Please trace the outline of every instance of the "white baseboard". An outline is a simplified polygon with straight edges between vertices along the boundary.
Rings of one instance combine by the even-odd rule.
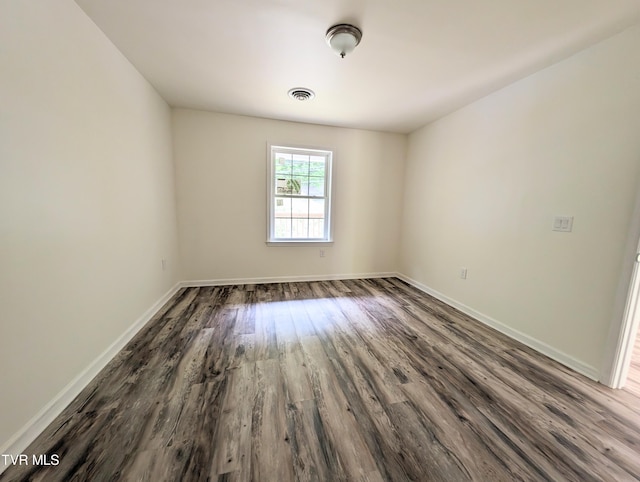
[[[199,280],[183,281],[180,287],[192,287],[215,286],[227,285],[250,284],[280,283],[285,282],[321,281],[332,280],[357,279],[364,279],[394,277],[398,274],[394,272],[381,272],[377,273],[344,274],[332,275],[317,275],[289,276],[254,278],[215,279],[211,280]]]
[[[508,326],[501,322],[479,312],[407,276],[397,273],[397,277],[418,289],[436,298],[504,334],[543,354],[569,368],[595,381],[598,381],[600,373],[595,367],[588,365],[549,345],[528,335]]]
[[[181,287],[181,283],[177,283],[147,310],[117,339],[87,367],[66,386],[28,422],[6,442],[0,448],[0,454],[11,454],[16,455],[22,453],[35,439],[73,400],[138,332]],[[4,463],[0,463],[0,474],[9,466]]]

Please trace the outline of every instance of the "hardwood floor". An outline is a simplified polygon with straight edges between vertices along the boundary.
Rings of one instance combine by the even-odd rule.
[[[638,333],[635,340],[633,352],[626,383],[624,389],[637,396],[640,397],[640,333]]]
[[[10,466],[0,480],[85,481],[130,480],[167,481],[387,481],[638,480],[640,476],[640,399],[625,391],[613,391],[580,376],[394,278],[384,279],[188,288],[181,290],[29,448],[27,454],[59,455],[59,466]]]

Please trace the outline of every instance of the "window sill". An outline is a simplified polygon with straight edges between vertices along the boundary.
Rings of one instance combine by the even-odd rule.
[[[301,247],[326,246],[330,246],[335,243],[332,241],[323,241],[319,240],[307,241],[299,241],[301,240],[289,241],[286,240],[282,241],[267,241],[266,244],[267,246],[276,247]]]

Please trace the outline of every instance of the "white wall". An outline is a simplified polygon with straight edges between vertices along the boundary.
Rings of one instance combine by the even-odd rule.
[[[610,324],[620,315],[616,301],[616,290],[628,280],[630,262],[625,248],[632,224],[637,225],[632,215],[640,172],[640,27],[635,27],[474,103],[409,135],[406,173],[400,271],[407,276],[533,340],[549,346],[547,351],[597,377],[603,360]],[[573,233],[565,234],[550,231],[554,215],[575,216]],[[459,279],[459,268],[468,267],[468,280]]]
[[[0,150],[0,447],[176,283],[177,237],[169,107],[72,0],[47,1],[0,1]],[[169,270],[162,271],[161,258],[169,258]]]
[[[406,136],[368,131],[320,126],[180,109],[173,110],[174,155],[176,170],[181,258],[183,269],[182,278],[188,280],[222,280],[246,278],[347,275],[396,271],[402,182]],[[267,141],[284,144],[331,148],[336,150],[334,161],[334,245],[325,249],[326,257],[320,259],[318,247],[266,247],[266,191]]]

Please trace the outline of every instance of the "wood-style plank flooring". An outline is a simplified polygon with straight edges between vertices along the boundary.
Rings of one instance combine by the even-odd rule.
[[[637,396],[640,397],[640,331],[636,336],[634,344],[633,352],[626,383],[624,388],[628,391]]]
[[[12,466],[0,477],[1,481],[266,481],[538,481],[623,481],[640,479],[640,399],[627,392],[610,390],[577,374],[477,322],[395,278],[382,279],[187,288],[179,292],[27,450],[27,454],[58,454],[61,463],[51,467]]]

